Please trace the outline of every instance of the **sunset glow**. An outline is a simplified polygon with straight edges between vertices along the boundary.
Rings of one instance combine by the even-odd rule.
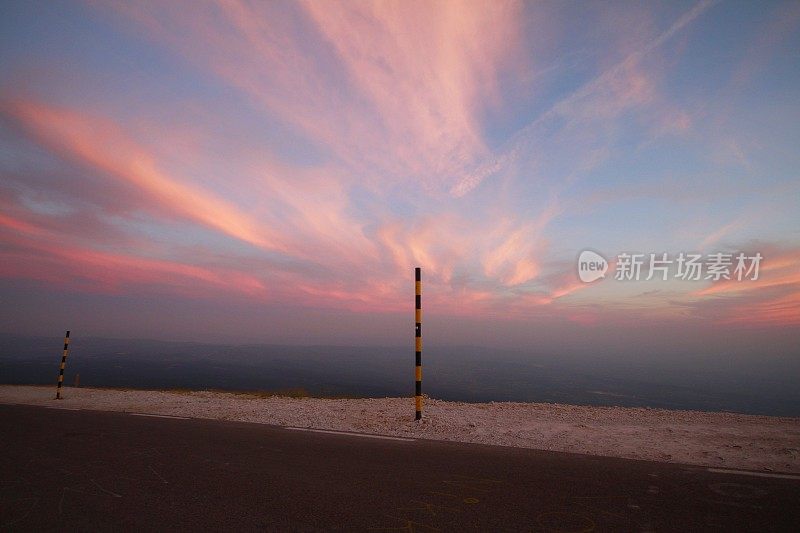
[[[667,336],[689,328],[700,345],[747,329],[768,336],[800,327],[800,3],[666,2],[662,3],[402,2],[248,2],[244,1],[140,2],[93,1],[64,3],[6,2],[0,10],[0,287],[2,331],[40,334],[68,328],[95,335],[278,342],[404,343],[411,335],[413,267],[423,269],[429,340],[516,346],[585,333],[592,339],[622,336],[635,326]],[[616,281],[613,258],[622,253],[762,253],[758,280]],[[577,256],[589,248],[613,262],[605,279],[583,284],[577,277]]]

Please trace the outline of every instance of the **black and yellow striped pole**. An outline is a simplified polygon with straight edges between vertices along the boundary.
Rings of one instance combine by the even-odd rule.
[[[60,367],[57,388],[56,400],[61,399],[61,391],[63,382],[65,365],[68,354],[68,350],[70,331],[68,330],[65,335],[63,353]]]
[[[415,269],[415,321],[416,325],[415,330],[415,356],[416,360],[415,373],[415,403],[416,409],[415,420],[420,420],[422,417],[422,360],[421,362],[422,348],[421,317],[421,268],[417,267]]]

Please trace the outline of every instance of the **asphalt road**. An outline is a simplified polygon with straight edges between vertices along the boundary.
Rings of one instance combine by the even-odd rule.
[[[193,419],[169,419],[121,413],[0,405],[0,528],[7,530],[235,530],[304,531],[327,530],[362,531],[548,531],[552,532],[627,531],[800,531],[800,479],[763,477],[714,472],[697,467],[501,447],[419,440],[396,440],[295,430],[267,425]]]

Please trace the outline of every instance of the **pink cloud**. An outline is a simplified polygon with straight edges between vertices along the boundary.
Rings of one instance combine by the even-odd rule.
[[[498,99],[496,83],[498,67],[512,52],[517,31],[516,15],[520,6],[507,2],[473,2],[468,9],[456,2],[423,3],[417,2],[354,2],[339,4],[306,1],[303,5],[321,32],[333,45],[355,84],[368,99],[380,118],[380,127],[385,145],[394,147],[395,158],[409,166],[412,173],[445,176],[461,172],[463,166],[488,153],[481,134],[479,116],[487,101]]]
[[[518,285],[529,281],[537,277],[540,272],[540,260],[546,248],[542,237],[542,233],[546,225],[558,214],[560,209],[556,203],[553,203],[541,212],[536,220],[529,221],[510,230],[504,223],[500,229],[500,241],[485,247],[487,251],[482,258],[482,263],[485,274],[490,277],[497,277],[504,285]]]
[[[519,45],[518,2],[473,2],[467,10],[460,3],[372,2],[277,4],[263,3],[253,4],[230,0],[217,2],[177,4],[166,10],[161,4],[132,4],[125,2],[98,2],[100,6],[159,43],[164,43],[197,66],[244,93],[271,118],[277,116],[354,169],[380,169],[384,177],[400,180],[410,175],[429,186],[445,183],[464,173],[464,167],[487,154],[480,123],[482,113],[500,99],[497,83],[500,69],[507,67]],[[310,55],[309,42],[321,49],[330,46],[334,54]]]
[[[800,262],[800,250],[789,249],[787,250],[775,250],[771,253],[765,252],[757,280],[743,279],[720,280],[703,289],[696,291],[694,295],[710,306],[714,305],[717,310],[716,317],[722,323],[791,325],[800,323],[800,273],[796,267]]]
[[[94,250],[62,241],[56,237],[15,221],[9,224],[6,216],[0,219],[1,227],[16,230],[4,235],[0,232],[5,248],[0,254],[0,276],[5,278],[35,280],[59,287],[95,293],[115,294],[155,287],[185,296],[203,298],[225,294],[235,294],[263,298],[267,292],[263,283],[253,276],[228,269],[211,269],[173,261],[145,258],[127,254]]]
[[[187,218],[241,240],[260,247],[279,250],[284,248],[278,237],[230,204],[188,181],[182,180],[160,169],[157,162],[141,147],[128,138],[122,130],[113,123],[73,111],[27,101],[17,100],[1,105],[4,111],[18,120],[48,146],[72,160],[91,166],[107,175],[133,184],[148,194],[154,201]]]
[[[715,0],[705,0],[698,3],[675,21],[672,25],[643,43],[639,42],[633,47],[624,47],[622,58],[610,60],[611,66],[606,66],[592,79],[558,101],[515,134],[500,153],[494,153],[464,174],[450,189],[455,196],[463,196],[474,189],[487,178],[515,164],[533,146],[552,136],[552,132],[559,119],[566,119],[566,125],[556,126],[556,131],[567,132],[570,144],[575,144],[576,138],[591,127],[603,132],[612,128],[613,120],[626,111],[643,108],[659,100],[655,75],[642,64],[657,50],[714,5]]]
[[[697,248],[700,250],[706,250],[713,245],[717,244],[722,239],[728,236],[732,232],[742,227],[747,222],[743,219],[737,219],[721,227],[708,235],[698,244]]]
[[[25,221],[0,213],[0,226],[4,226],[17,232],[35,235],[38,235],[44,233],[41,229]]]

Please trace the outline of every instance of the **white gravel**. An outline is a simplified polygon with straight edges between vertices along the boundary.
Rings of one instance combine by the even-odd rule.
[[[477,404],[426,399],[425,417],[420,424],[413,421],[413,398],[330,399],[296,398],[202,391],[156,391],[77,388],[65,387],[62,401],[54,401],[54,387],[1,385],[0,403],[10,403],[144,413],[252,422],[289,426],[510,446],[728,468],[800,473],[800,418],[776,417],[642,408],[594,407],[557,404],[495,402]]]

